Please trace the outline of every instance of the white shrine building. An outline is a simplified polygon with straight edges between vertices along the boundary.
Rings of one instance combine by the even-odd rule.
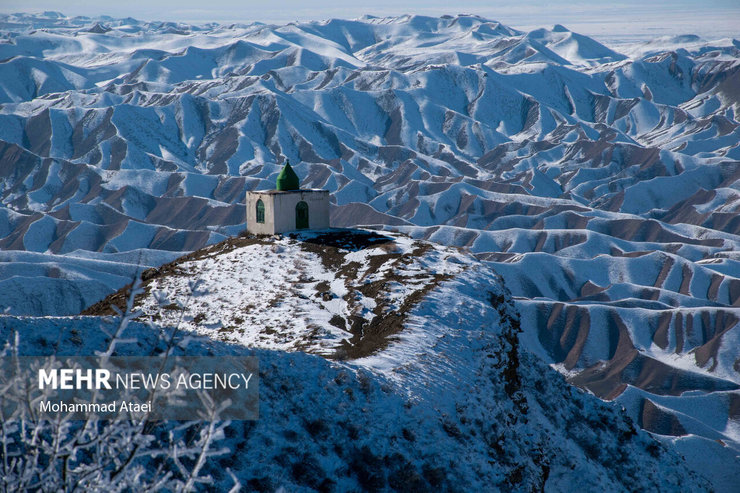
[[[311,229],[325,229],[330,227],[329,216],[329,191],[321,189],[300,189],[300,181],[288,161],[278,176],[275,190],[256,191],[246,192],[246,211],[247,231],[254,234],[272,234]]]

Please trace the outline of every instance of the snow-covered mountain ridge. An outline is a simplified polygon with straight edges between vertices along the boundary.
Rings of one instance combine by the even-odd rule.
[[[642,427],[665,436],[706,470],[714,470],[707,457],[724,456],[722,481],[732,485],[728,470],[738,471],[740,271],[740,131],[738,124],[740,42],[683,36],[623,47],[607,47],[559,26],[524,33],[476,16],[370,18],[278,25],[193,25],[143,22],[132,19],[71,19],[55,14],[36,16],[21,14],[0,19],[0,302],[13,314],[75,314],[126,284],[140,266],[155,267],[244,230],[244,191],[271,187],[284,160],[291,159],[305,186],[329,188],[334,226],[377,225],[441,244],[465,247],[492,263],[512,293],[522,321],[524,347],[603,399],[619,399]]]
[[[337,230],[290,237],[236,237],[144,274],[143,291],[132,308],[139,320],[162,322],[162,326],[129,321],[116,354],[148,354],[162,351],[162,340],[170,340],[170,326],[179,330],[176,354],[251,354],[260,360],[260,419],[252,423],[234,422],[225,433],[223,457],[209,464],[204,472],[219,478],[218,485],[229,485],[229,477],[214,470],[227,465],[244,487],[269,492],[280,486],[297,491],[401,491],[440,490],[571,491],[575,482],[585,489],[610,491],[708,489],[708,483],[698,474],[690,473],[680,456],[637,428],[616,403],[608,403],[568,385],[562,376],[520,347],[521,328],[511,297],[489,264],[463,252],[398,235],[359,230]],[[21,335],[21,353],[85,354],[106,345],[117,317],[85,317],[71,318],[1,317],[0,332],[11,342],[15,331]],[[353,320],[343,331],[336,319]],[[115,295],[106,301],[117,305],[121,297]],[[89,311],[104,312],[104,302]],[[242,287],[230,294],[231,283]],[[252,289],[256,279],[263,289]]]
[[[727,336],[711,371],[699,369],[690,353],[700,349],[701,339],[689,336],[672,360],[644,343],[638,322],[630,326],[636,332],[613,334],[598,318],[606,316],[597,309],[590,319],[590,327],[578,319],[579,334],[552,335],[545,319],[519,334],[519,314],[512,311],[514,301],[491,262],[482,261],[461,250],[413,239],[397,233],[339,229],[269,237],[243,234],[192,253],[163,266],[142,272],[143,290],[133,305],[139,320],[182,329],[228,343],[251,348],[312,353],[358,365],[398,383],[404,392],[416,395],[463,381],[476,381],[475,366],[466,352],[479,348],[479,342],[459,334],[483,329],[502,316],[515,331],[509,335],[530,363],[544,360],[565,373],[572,384],[598,392],[603,387],[619,389],[609,399],[615,399],[640,426],[657,434],[688,457],[694,470],[713,479],[720,490],[730,490],[737,479],[737,456],[740,446],[734,425],[740,381],[731,368],[736,356],[736,343]],[[126,287],[84,311],[85,315],[108,316],[125,307],[130,291]],[[586,369],[558,363],[559,352],[566,361],[576,361],[572,348],[565,354],[566,343],[578,348],[581,358],[601,358],[600,363]],[[710,466],[701,463],[708,454],[715,458]]]
[[[99,30],[91,19],[5,15],[5,42],[0,45],[4,105],[0,111],[0,152],[2,167],[1,248],[60,254],[94,252],[97,259],[141,248],[180,252],[196,249],[242,230],[244,190],[269,186],[285,157],[294,160],[306,186],[329,188],[333,193],[335,225],[380,224],[415,226],[414,234],[471,247],[477,252],[510,264],[539,251],[558,257],[558,264],[605,255],[630,264],[638,252],[662,251],[674,257],[664,285],[654,279],[606,280],[594,287],[604,299],[659,297],[668,306],[678,303],[671,280],[699,268],[691,295],[728,306],[737,303],[737,230],[738,130],[735,119],[738,48],[733,40],[716,45],[691,39],[666,40],[673,52],[649,43],[629,50],[639,56],[633,59],[560,27],[523,33],[478,17],[368,19],[281,26],[196,26],[104,19]],[[126,282],[120,276],[92,280],[80,267],[49,258],[44,267],[62,272],[31,295],[54,290],[64,302],[44,305],[43,313],[74,313]],[[553,288],[541,296],[569,303],[580,297],[584,282],[578,277],[560,280],[556,271],[547,273]],[[62,287],[64,278],[90,282],[80,294]],[[17,272],[4,267],[1,277],[17,288]],[[15,314],[34,310],[19,300],[9,304]],[[541,294],[524,286],[514,294],[528,299]],[[665,262],[661,256],[650,262],[659,271]]]

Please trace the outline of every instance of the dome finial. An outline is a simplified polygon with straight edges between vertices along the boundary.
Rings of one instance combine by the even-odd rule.
[[[293,170],[290,165],[289,160],[286,160],[286,163],[282,170],[279,174],[276,181],[277,191],[285,191],[298,190],[300,185],[300,181],[297,175]]]

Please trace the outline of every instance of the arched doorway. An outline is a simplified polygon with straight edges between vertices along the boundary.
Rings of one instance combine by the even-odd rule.
[[[309,213],[308,204],[304,201],[300,201],[296,206],[296,229],[309,229]]]
[[[265,223],[265,207],[263,201],[259,198],[256,203],[256,222],[259,223]]]

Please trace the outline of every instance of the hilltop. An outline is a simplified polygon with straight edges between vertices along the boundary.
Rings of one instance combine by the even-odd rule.
[[[133,309],[140,313],[137,319],[197,332],[221,341],[279,350],[298,350],[337,359],[354,359],[374,354],[396,338],[430,337],[419,330],[404,329],[410,312],[434,289],[460,275],[470,275],[466,269],[475,265],[480,284],[496,286],[496,274],[483,268],[476,259],[455,249],[409,238],[398,234],[353,229],[337,229],[280,236],[254,236],[246,233],[191,253],[163,266],[142,272],[144,292],[136,297]],[[130,290],[129,285],[83,311],[82,315],[115,315],[114,307],[125,309]]]

